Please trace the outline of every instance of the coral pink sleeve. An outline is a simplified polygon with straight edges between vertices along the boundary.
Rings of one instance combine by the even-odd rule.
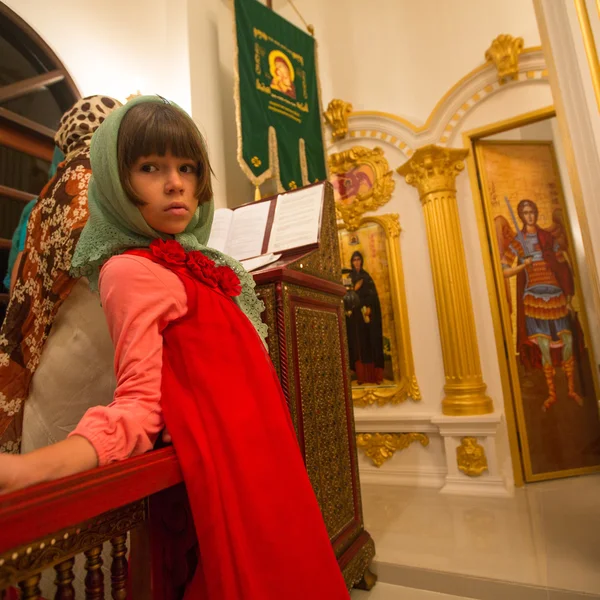
[[[100,466],[151,450],[164,425],[160,403],[163,340],[162,332],[168,323],[187,313],[187,299],[183,284],[174,273],[144,258],[131,255],[120,255],[109,260],[102,269],[99,284],[101,300],[115,349],[115,367],[117,386],[113,402],[105,407],[95,407],[88,410],[72,434],[84,437],[95,447]]]

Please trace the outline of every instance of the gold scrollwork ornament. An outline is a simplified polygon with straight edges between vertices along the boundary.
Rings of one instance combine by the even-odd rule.
[[[339,99],[333,99],[329,104],[327,110],[323,113],[326,123],[331,127],[333,139],[335,140],[344,138],[348,132],[348,117],[353,110],[352,104]]]
[[[498,79],[502,84],[505,79],[517,79],[519,67],[518,64],[519,56],[523,50],[524,46],[524,40],[520,37],[516,38],[508,34],[502,34],[495,38],[485,54],[485,59],[494,63],[497,69],[498,75]]]
[[[482,475],[484,471],[488,471],[488,463],[484,447],[478,443],[477,438],[473,437],[463,437],[461,440],[461,445],[456,448],[458,469],[470,477],[477,477]]]
[[[363,214],[368,211],[374,211],[385,204],[391,199],[395,186],[392,172],[381,148],[377,147],[373,149],[359,146],[355,146],[349,150],[331,154],[328,159],[330,174],[348,178],[352,172],[362,165],[366,165],[372,169],[374,179],[372,187],[367,191],[356,195],[348,205],[341,201],[336,201],[336,213],[338,220],[342,220],[346,229],[354,232],[360,225],[360,220]]]
[[[357,443],[357,447],[363,450],[366,456],[371,459],[372,463],[379,468],[388,460],[392,458],[396,451],[406,449],[413,443],[419,441],[423,447],[429,446],[429,438],[426,434],[420,433],[360,433],[356,435]]]

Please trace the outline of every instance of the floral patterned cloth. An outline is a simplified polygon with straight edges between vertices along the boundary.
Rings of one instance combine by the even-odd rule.
[[[79,100],[63,117],[54,141],[68,157],[58,167],[56,174],[43,189],[29,219],[26,242],[15,286],[0,334],[0,452],[19,453],[23,416],[23,404],[28,395],[31,379],[39,363],[43,348],[59,308],[71,291],[77,280],[70,276],[71,260],[82,230],[88,218],[87,191],[91,173],[89,146],[92,135],[106,116],[121,105],[118,101],[100,95]]]

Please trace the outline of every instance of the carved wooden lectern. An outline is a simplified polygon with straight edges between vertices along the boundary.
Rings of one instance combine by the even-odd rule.
[[[332,186],[328,183],[319,183],[324,189],[319,241],[312,249],[294,250],[284,253],[277,262],[254,273],[258,294],[267,306],[262,318],[269,327],[268,347],[289,406],[308,473],[319,503],[339,565],[349,588],[356,585],[370,590],[376,580],[368,569],[375,552],[374,543],[364,528],[359,479],[343,300],[345,289],[341,283],[341,267]]]

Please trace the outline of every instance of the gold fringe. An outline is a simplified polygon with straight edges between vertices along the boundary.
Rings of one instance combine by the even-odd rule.
[[[311,183],[309,179],[308,168],[306,154],[305,140],[301,137],[299,140],[299,154],[301,170],[302,181],[302,185],[305,186],[309,185]]]
[[[275,179],[278,193],[284,193],[286,190],[282,184],[281,179],[278,150],[277,135],[276,129],[271,125],[269,128],[269,144],[270,164],[274,166],[272,169],[273,173],[272,177]]]

